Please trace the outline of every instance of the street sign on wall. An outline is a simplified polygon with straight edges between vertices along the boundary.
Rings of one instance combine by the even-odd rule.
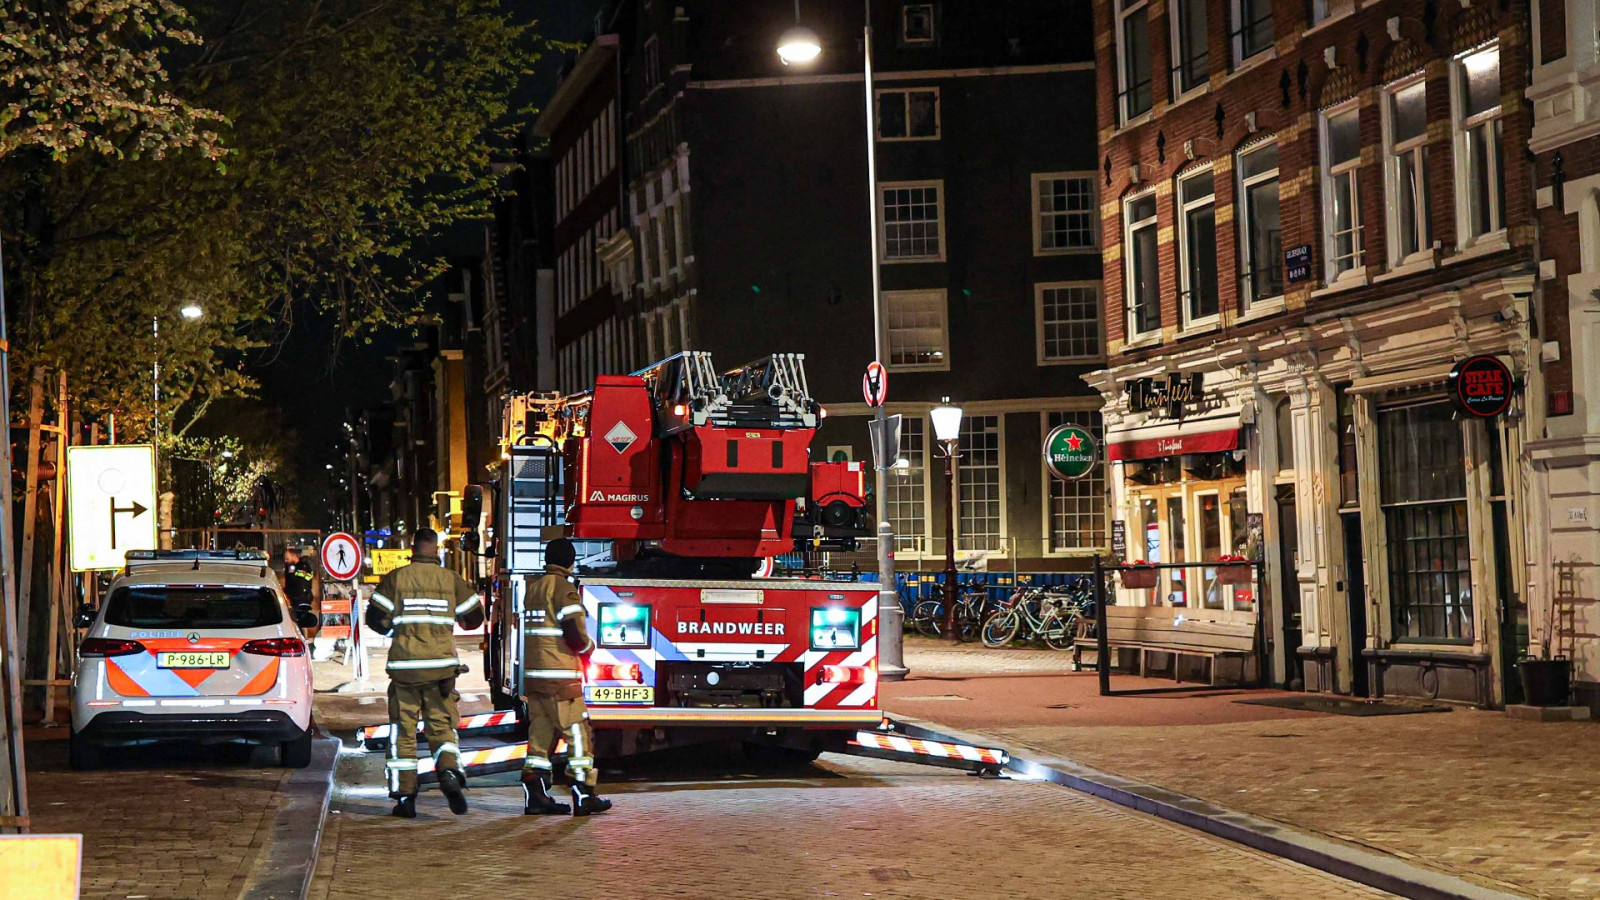
[[[323,569],[330,579],[337,581],[349,581],[358,575],[363,564],[363,559],[360,545],[356,538],[348,533],[336,532],[327,536],[321,545],[319,557]]]
[[[150,445],[71,446],[66,450],[70,557],[73,572],[122,568],[128,550],[152,550],[158,548],[154,446]]]
[[[1085,477],[1093,471],[1098,458],[1098,446],[1093,436],[1086,428],[1073,424],[1064,424],[1052,430],[1045,439],[1044,456],[1047,466],[1056,477],[1065,480],[1077,480]]]

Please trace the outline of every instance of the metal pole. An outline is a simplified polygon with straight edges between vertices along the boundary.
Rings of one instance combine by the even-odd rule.
[[[1097,655],[1096,664],[1100,696],[1107,696],[1111,693],[1110,678],[1109,640],[1107,630],[1107,594],[1104,578],[1105,574],[1101,558],[1097,553],[1094,559],[1094,578]]]
[[[903,629],[904,611],[901,606],[895,580],[893,528],[888,509],[888,470],[896,461],[890,457],[894,448],[888,447],[887,412],[881,404],[874,415],[884,448],[875,463],[874,480],[878,577],[880,587],[878,601],[879,638],[879,679],[887,681],[900,681],[908,674],[903,655]],[[875,144],[876,137],[874,84],[872,64],[871,0],[864,0],[864,28],[863,36],[867,162],[869,197],[869,241],[871,262],[872,304],[874,345],[873,358],[884,352],[882,328],[880,262],[878,240],[878,204]]]
[[[19,670],[17,600],[12,543],[13,515],[11,441],[0,441],[0,487],[0,636],[4,642],[0,649],[0,692],[5,707],[0,712],[4,727],[0,736],[0,809],[0,832],[26,833],[28,812],[25,758],[22,733],[21,674]],[[10,423],[9,343],[4,293],[3,261],[0,257],[0,421]]]
[[[955,540],[953,490],[955,456],[955,442],[947,442],[945,447],[944,496],[946,553],[943,588],[945,608],[945,636],[952,641],[958,640],[955,622],[955,610],[959,595],[957,587],[957,573],[955,561]]]

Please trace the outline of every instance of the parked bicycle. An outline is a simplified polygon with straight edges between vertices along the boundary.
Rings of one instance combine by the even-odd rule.
[[[1094,598],[1081,581],[1069,585],[1045,587],[1019,588],[1001,609],[986,619],[982,631],[982,639],[986,647],[999,648],[1017,641],[1040,641],[1052,649],[1063,650],[1072,646],[1077,640],[1092,636]]]
[[[954,616],[957,640],[971,641],[977,638],[983,622],[991,607],[987,591],[968,589],[960,595]],[[923,635],[936,638],[943,636],[945,625],[945,607],[942,599],[931,599],[918,602],[907,624]]]

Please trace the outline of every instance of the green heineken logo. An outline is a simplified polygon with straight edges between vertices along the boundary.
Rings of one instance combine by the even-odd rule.
[[[1044,456],[1047,466],[1056,477],[1066,480],[1076,480],[1086,477],[1093,470],[1099,455],[1097,442],[1087,429],[1071,424],[1066,424],[1053,429],[1045,439]]]

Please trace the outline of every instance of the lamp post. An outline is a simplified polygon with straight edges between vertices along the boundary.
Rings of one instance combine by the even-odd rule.
[[[893,557],[893,530],[888,511],[888,472],[898,454],[887,444],[888,426],[886,409],[880,403],[875,412],[876,427],[884,445],[874,462],[875,517],[877,522],[876,543],[879,585],[878,606],[879,635],[878,640],[879,680],[897,681],[905,678],[909,671],[903,661],[903,612],[896,587]],[[869,247],[871,269],[874,358],[885,348],[882,324],[875,143],[876,138],[874,85],[872,63],[871,1],[863,0],[864,16],[863,37],[868,198],[869,202]],[[820,56],[823,47],[815,32],[801,24],[799,0],[795,0],[795,24],[780,36],[777,52],[784,65],[807,65]]]
[[[945,633],[951,641],[958,639],[955,624],[955,612],[958,595],[956,582],[954,478],[963,410],[946,397],[930,412],[936,441],[940,446],[945,464],[944,473],[945,543],[946,547],[944,577]]]
[[[159,410],[160,394],[160,379],[161,375],[159,355],[160,351],[159,338],[159,316],[152,316],[152,333],[155,350],[152,372],[153,388],[153,431],[152,444],[156,446],[159,454],[159,440],[160,418]],[[191,302],[180,308],[179,313],[183,319],[191,321],[197,320],[205,314],[203,308]]]

